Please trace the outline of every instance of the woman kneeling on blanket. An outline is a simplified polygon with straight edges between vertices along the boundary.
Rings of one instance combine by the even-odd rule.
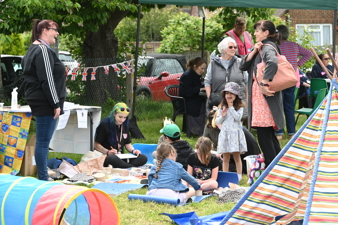
[[[112,165],[115,168],[123,168],[136,167],[144,165],[148,160],[146,155],[141,154],[141,150],[134,149],[131,143],[131,139],[129,135],[128,122],[129,121],[128,116],[130,112],[130,109],[125,103],[121,102],[115,105],[109,116],[102,120],[96,130],[94,148],[98,151],[102,153],[107,155],[107,156],[104,162],[104,166]],[[118,156],[119,153],[124,153],[124,147],[128,152],[137,156],[137,158],[131,158],[128,163],[125,159],[120,159]]]
[[[200,186],[196,179],[186,172],[186,171],[180,163],[175,162],[176,158],[176,151],[174,147],[168,143],[161,143],[157,148],[156,152],[157,156],[157,164],[152,167],[148,177],[148,181],[149,187],[147,194],[148,195],[171,198],[176,198],[180,199],[180,205],[184,204],[191,197],[195,195],[195,190],[199,190]],[[189,188],[182,183],[181,179],[185,180],[189,184],[194,188]]]

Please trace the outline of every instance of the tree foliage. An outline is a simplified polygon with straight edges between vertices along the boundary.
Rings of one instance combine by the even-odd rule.
[[[36,0],[6,0],[0,2],[0,33],[4,35],[9,35],[13,33],[20,33],[31,30],[32,19],[52,19],[60,25],[59,33],[69,34],[81,51],[80,52],[83,56],[83,65],[90,66],[98,66],[111,64],[116,62],[118,43],[113,31],[121,20],[131,12],[137,12],[137,0],[101,0],[97,1],[87,0],[56,0],[52,1]],[[97,82],[86,82],[86,94],[93,96],[97,104],[103,103],[109,97],[120,98],[116,78],[112,72],[109,77],[104,76],[103,70],[98,72]]]
[[[10,35],[9,36],[10,39],[6,45],[4,45],[0,44],[1,48],[1,54],[14,55],[24,55],[26,51],[25,50],[24,43],[24,39],[22,35],[20,34],[14,33]]]
[[[253,27],[253,23],[259,20],[264,19],[275,20],[272,15],[274,11],[273,9],[249,8],[237,8],[228,7],[220,9],[210,8],[208,9],[217,11],[209,18],[206,19],[205,26],[205,50],[210,51],[214,50],[225,32],[233,28],[236,18],[240,16],[246,17],[247,23],[247,29],[252,35],[254,31]],[[181,53],[185,51],[192,51],[201,50],[202,45],[201,41],[202,33],[202,18],[192,16],[182,13],[173,17],[169,21],[169,25],[162,30],[163,40],[159,49],[158,52],[174,53]]]
[[[162,39],[161,30],[168,25],[168,21],[172,16],[180,13],[180,9],[175,6],[169,6],[161,9],[157,6],[147,11],[142,13],[142,16],[140,22],[140,41],[146,42],[157,41],[161,41]],[[129,16],[122,20],[114,31],[115,34],[119,41],[127,42],[135,42],[136,38],[137,20],[134,16]]]
[[[162,34],[163,40],[160,47],[156,50],[159,52],[166,53],[182,53],[185,51],[192,51],[201,50],[202,42],[202,23],[203,21],[201,17],[190,16],[190,15],[185,13],[181,13],[174,16],[169,20],[169,25],[162,30]],[[215,16],[210,18],[206,19],[205,40],[205,49],[208,50],[214,49],[214,46],[216,46],[220,39],[220,34],[222,30],[222,25],[216,22]]]

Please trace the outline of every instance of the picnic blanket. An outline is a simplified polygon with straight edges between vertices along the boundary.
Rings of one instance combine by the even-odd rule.
[[[218,225],[222,220],[228,213],[228,211],[224,212],[222,212],[210,215],[203,216],[199,217],[197,215],[195,212],[191,212],[180,214],[176,214],[160,213],[160,215],[165,215],[167,216],[177,224],[180,225],[189,225],[193,224],[198,225],[202,225],[206,224],[211,225],[213,224]]]
[[[104,182],[96,184],[91,188],[95,188],[101,190],[105,192],[111,196],[114,196],[119,195],[126,192],[139,189],[140,188],[142,188],[148,184],[132,183],[135,180],[130,180],[131,183],[128,182],[128,180],[124,180],[119,178],[117,179],[108,180],[109,183],[104,183]]]
[[[20,170],[28,137],[29,129],[31,121],[32,113],[18,112],[13,113],[1,111],[0,114],[0,173],[4,173],[14,175],[18,174]]]

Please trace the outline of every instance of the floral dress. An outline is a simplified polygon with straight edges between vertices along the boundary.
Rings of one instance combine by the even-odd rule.
[[[219,109],[216,119],[216,124],[221,125],[221,129],[218,140],[217,153],[221,154],[224,153],[240,152],[242,154],[247,151],[247,146],[245,137],[244,133],[242,129],[242,124],[241,120],[244,108],[242,107],[236,111],[234,107],[229,107],[225,116],[226,117],[222,117],[222,109]]]

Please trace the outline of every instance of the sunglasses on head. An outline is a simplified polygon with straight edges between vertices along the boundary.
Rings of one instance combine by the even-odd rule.
[[[126,108],[122,107],[118,109],[122,112],[125,111],[130,112],[130,108]]]
[[[330,58],[324,58],[324,60],[330,60]]]
[[[227,48],[232,49],[237,49],[237,46],[230,46]]]

